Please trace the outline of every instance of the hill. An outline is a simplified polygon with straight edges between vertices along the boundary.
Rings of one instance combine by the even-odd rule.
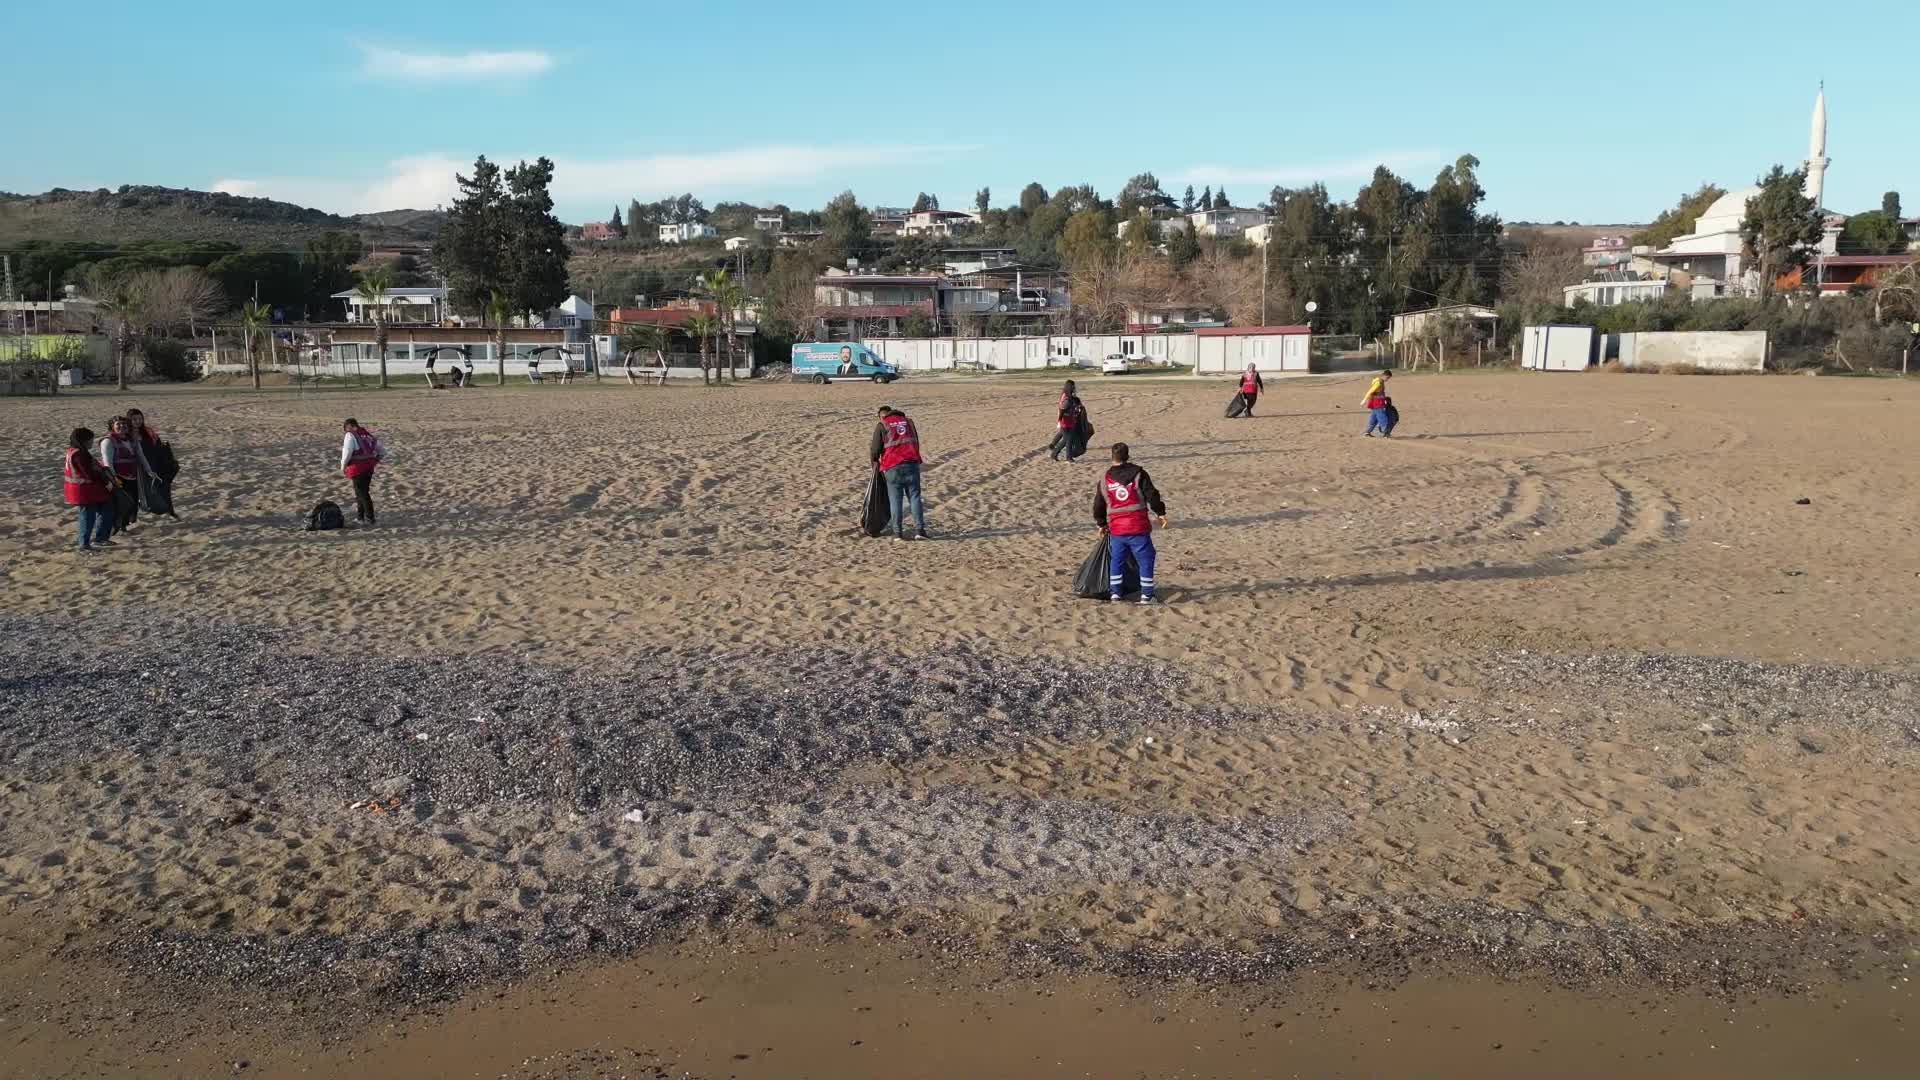
[[[445,215],[436,210],[400,210],[345,216],[265,198],[142,185],[125,185],[116,190],[75,191],[57,188],[38,195],[0,194],[0,247],[29,241],[123,243],[146,241],[188,242],[209,241],[229,243],[256,250],[289,250],[330,231],[357,234],[371,246],[424,248],[436,237]]]

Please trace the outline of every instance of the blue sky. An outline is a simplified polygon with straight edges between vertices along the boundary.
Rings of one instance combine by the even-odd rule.
[[[955,7],[853,2],[509,3],[125,3],[113,0],[80,11],[70,4],[14,4],[5,19],[9,39],[45,45],[8,49],[9,150],[0,155],[0,189],[22,192],[146,183],[262,194],[342,212],[438,204],[473,156],[555,158],[557,208],[568,221],[603,219],[614,205],[678,192],[810,208],[849,187],[869,204],[906,204],[922,189],[958,208],[984,184],[1002,206],[1026,183],[1089,183],[1110,196],[1133,173],[1151,169],[1168,189],[1224,185],[1237,203],[1254,203],[1274,184],[1321,181],[1347,199],[1381,161],[1422,185],[1461,152],[1477,155],[1491,206],[1511,220],[1645,221],[1704,180],[1742,186],[1774,163],[1799,164],[1817,83],[1825,78],[1830,108],[1828,206],[1848,213],[1876,207],[1888,188],[1920,208],[1920,87],[1895,45],[1914,29],[1911,3],[1866,0],[1829,11],[1782,3],[1574,4],[1520,0],[1295,4],[1222,0],[1198,6],[976,2]],[[1886,56],[1862,56],[1862,44],[1885,40]]]

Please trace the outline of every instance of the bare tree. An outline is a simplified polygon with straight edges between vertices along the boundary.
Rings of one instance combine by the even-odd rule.
[[[1188,266],[1187,278],[1198,301],[1224,314],[1230,324],[1238,326],[1258,325],[1261,321],[1260,302],[1260,273],[1258,260],[1235,257],[1222,247],[1216,246]]]
[[[176,267],[164,271],[150,272],[141,276],[147,279],[143,287],[154,329],[169,331],[177,327],[184,327],[190,336],[197,334],[197,325],[227,310],[228,299],[218,283],[202,270],[194,267]]]
[[[1524,252],[1509,257],[1503,266],[1501,277],[1501,296],[1503,300],[1531,307],[1559,307],[1564,305],[1564,287],[1582,281],[1586,272],[1579,247],[1570,243],[1541,240],[1530,245]]]

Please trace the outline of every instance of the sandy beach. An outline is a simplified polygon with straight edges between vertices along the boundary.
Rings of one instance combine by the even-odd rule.
[[[137,1075],[929,1075],[1341,1073],[1558,1072],[1885,1075],[1915,1049],[1910,965],[1920,961],[1920,622],[1909,609],[1920,590],[1920,386],[1900,380],[1467,373],[1395,378],[1404,424],[1391,440],[1363,439],[1360,378],[1277,380],[1249,421],[1222,417],[1230,386],[1210,380],[1082,377],[1095,448],[1077,464],[1048,460],[1054,380],[1018,377],[666,389],[587,385],[444,391],[148,389],[0,400],[0,1076]],[[143,520],[110,554],[79,557],[57,480],[66,431],[138,404],[180,453],[179,521]],[[1125,440],[1168,499],[1154,608],[1073,600],[1068,579],[1095,541],[1091,492],[1113,441]],[[875,406],[907,409],[925,440],[929,543],[866,539],[855,528]],[[307,534],[302,518],[319,498],[353,506],[337,467],[341,418],[355,415],[386,442],[377,527]],[[868,1013],[796,1005],[872,992],[912,1039],[874,1034]]]

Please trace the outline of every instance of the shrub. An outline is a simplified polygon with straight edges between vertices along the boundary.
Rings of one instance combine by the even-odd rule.
[[[147,337],[142,344],[142,351],[147,372],[154,377],[170,381],[180,382],[191,381],[198,377],[197,364],[191,359],[186,344],[176,339],[161,337]]]

